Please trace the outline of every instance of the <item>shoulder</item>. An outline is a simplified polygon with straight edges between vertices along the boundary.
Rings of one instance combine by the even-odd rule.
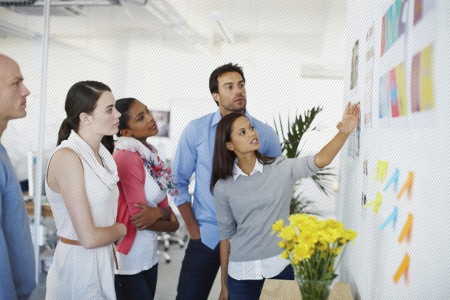
[[[206,115],[205,115],[196,119],[192,120],[188,123],[187,127],[195,127],[202,126],[202,127],[206,124],[211,122],[213,117],[215,113],[211,113]]]
[[[61,149],[56,150],[51,159],[54,162],[64,161],[68,163],[69,164],[77,163],[81,164],[81,160],[80,157],[76,151],[70,148],[66,147],[59,148]]]
[[[228,190],[227,189],[227,185],[229,185],[230,179],[234,178],[231,176],[229,176],[225,179],[219,179],[214,186],[214,196],[219,196],[223,195],[224,191]]]
[[[125,170],[130,170],[130,172],[137,171],[140,169],[143,169],[143,162],[141,157],[139,153],[125,150],[116,150],[112,155],[115,162],[117,166],[118,171],[122,173]]]

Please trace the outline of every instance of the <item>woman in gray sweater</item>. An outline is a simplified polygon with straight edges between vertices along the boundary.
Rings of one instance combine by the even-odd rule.
[[[339,131],[333,139],[314,156],[291,159],[267,157],[258,152],[260,146],[258,134],[248,119],[242,114],[232,113],[222,118],[217,127],[215,141],[211,185],[214,195],[221,239],[220,246],[220,255],[222,274],[220,300],[231,299],[247,300],[259,299],[265,278],[294,280],[294,273],[289,261],[280,257],[282,250],[277,246],[278,238],[271,234],[271,225],[277,220],[282,219],[286,221],[289,215],[289,206],[294,184],[298,179],[308,177],[316,173],[319,169],[329,165],[340,150],[357,123],[359,116],[359,109],[356,104],[351,106],[350,101],[346,107],[343,118],[336,126]]]

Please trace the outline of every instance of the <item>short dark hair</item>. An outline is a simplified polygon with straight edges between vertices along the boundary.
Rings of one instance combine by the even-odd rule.
[[[209,81],[209,87],[211,94],[214,93],[218,93],[218,77],[225,73],[230,72],[235,72],[239,73],[242,77],[245,84],[245,78],[241,67],[236,64],[234,66],[232,63],[228,63],[217,68],[211,73]],[[214,100],[216,103],[218,105],[217,101]]]

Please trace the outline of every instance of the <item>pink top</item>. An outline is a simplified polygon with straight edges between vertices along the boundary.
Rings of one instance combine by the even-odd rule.
[[[146,173],[143,163],[144,161],[138,152],[132,152],[124,150],[118,150],[114,152],[113,157],[117,165],[118,175],[120,180],[118,184],[120,195],[119,194],[117,217],[116,221],[127,226],[127,233],[122,242],[117,247],[117,251],[124,254],[128,254],[133,244],[136,234],[136,229],[129,219],[143,209],[140,208],[133,205],[136,204],[147,204],[144,187],[147,174]],[[168,208],[168,199],[166,195],[164,200],[158,204],[158,207],[163,208]]]

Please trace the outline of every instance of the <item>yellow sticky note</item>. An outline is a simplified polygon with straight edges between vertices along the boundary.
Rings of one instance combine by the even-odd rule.
[[[420,67],[420,90],[421,96],[420,100],[421,110],[434,109],[435,105],[434,101],[433,80],[433,59],[432,46],[430,45],[423,49],[421,54]]]
[[[381,204],[383,200],[383,197],[381,193],[379,192],[377,192],[377,196],[376,196],[375,200],[374,200],[369,203],[365,205],[362,206],[365,208],[366,208],[373,205],[374,206],[373,211],[374,213],[378,213],[379,207]]]
[[[396,284],[397,284],[402,275],[405,274],[405,278],[409,277],[408,276],[408,271],[410,259],[409,255],[406,253],[404,258],[402,262],[396,272],[393,278],[395,283]]]
[[[370,176],[370,178],[372,178],[374,173],[376,173],[376,175],[374,179],[376,181],[383,182],[385,181],[388,169],[388,161],[378,161],[377,167],[376,168],[372,173]]]
[[[407,115],[407,97],[406,88],[405,77],[404,64],[402,63],[396,67],[397,84],[398,92],[398,100],[399,112],[400,116],[404,116]]]

